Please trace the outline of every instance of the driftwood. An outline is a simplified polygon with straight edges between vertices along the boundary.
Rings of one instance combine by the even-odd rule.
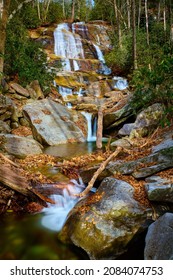
[[[20,193],[25,196],[29,197],[34,200],[38,199],[42,201],[45,205],[45,202],[54,203],[52,200],[39,193],[39,192],[31,187],[28,182],[24,177],[20,175],[18,169],[17,169],[14,171],[9,167],[5,165],[1,166],[0,167],[0,182],[4,184],[4,185],[17,192]]]
[[[95,182],[98,177],[106,167],[108,163],[120,153],[123,149],[122,147],[117,147],[117,149],[103,162],[101,164],[97,171],[96,171],[88,184],[88,185],[84,191],[76,195],[77,196],[82,197],[88,194],[89,192],[92,188]]]
[[[102,147],[102,142],[103,126],[103,115],[102,108],[101,105],[98,111],[98,115],[97,130],[97,134],[96,145],[98,149],[101,149]]]

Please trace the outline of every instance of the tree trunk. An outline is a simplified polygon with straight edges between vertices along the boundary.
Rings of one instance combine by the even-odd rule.
[[[136,5],[135,0],[132,0],[132,17],[133,33],[133,67],[135,71],[137,68],[137,53],[136,38]]]
[[[121,27],[119,13],[117,5],[117,0],[114,0],[114,8],[116,19],[117,24],[118,38],[119,46],[121,50],[122,48],[122,40]]]
[[[131,15],[130,4],[130,0],[127,0],[127,8],[128,22],[128,28],[130,31],[131,25]]]
[[[6,38],[6,30],[8,19],[8,14],[11,0],[4,0],[2,3],[2,10],[0,18],[0,86],[1,84],[3,75],[4,63],[5,44]]]
[[[148,15],[148,2],[149,1],[145,0],[145,11],[146,25],[146,29],[147,43],[148,47],[150,43],[149,40],[149,30]]]
[[[73,0],[72,3],[72,8],[71,17],[71,21],[74,22],[75,14],[75,4],[76,0]]]
[[[97,134],[96,145],[98,149],[101,149],[102,147],[102,136],[103,132],[102,134],[103,130],[103,115],[102,108],[100,105],[98,112],[98,117],[97,130]]]
[[[139,0],[138,14],[138,31],[140,27],[141,11],[141,0]]]

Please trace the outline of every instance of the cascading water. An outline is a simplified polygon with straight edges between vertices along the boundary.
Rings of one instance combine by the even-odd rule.
[[[96,136],[97,124],[97,120],[95,117],[93,121],[93,117],[91,113],[87,112],[83,112],[85,111],[81,112],[86,119],[87,121],[87,126],[88,130],[87,137],[87,142],[92,142],[96,141]]]
[[[54,50],[55,54],[61,58],[62,62],[63,70],[66,71],[72,71],[70,60],[71,58],[73,61],[73,65],[74,71],[80,70],[79,69],[79,65],[78,67],[77,59],[84,59],[85,57],[81,39],[79,35],[71,32],[67,23],[63,23],[58,25],[54,32],[54,42],[55,40]]]
[[[111,70],[106,64],[103,54],[99,46],[95,44],[92,45],[95,47],[95,48],[97,55],[98,58],[101,63],[101,70],[99,70],[100,73],[106,75],[110,75],[112,71]]]
[[[80,193],[83,189],[85,187],[80,177],[79,179],[79,183],[75,180],[71,180],[71,183],[67,184],[61,191],[61,194],[55,194],[50,197],[51,199],[55,201],[55,204],[48,204],[48,207],[43,209],[44,216],[42,217],[41,224],[45,227],[53,231],[57,231],[57,232],[61,230],[66,220],[67,216],[70,211],[75,205],[78,202],[79,198],[75,196],[75,194]]]
[[[127,79],[125,79],[121,77],[116,76],[114,77],[113,78],[114,84],[114,88],[116,88],[120,90],[123,90],[127,88],[128,86],[128,84]]]

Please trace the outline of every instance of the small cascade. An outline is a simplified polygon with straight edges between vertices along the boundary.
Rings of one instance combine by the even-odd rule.
[[[114,88],[121,90],[125,90],[128,86],[128,82],[127,79],[121,78],[123,77],[115,76],[113,78],[114,84]]]
[[[75,196],[75,194],[80,193],[83,189],[85,187],[81,179],[79,179],[79,183],[75,180],[73,180],[63,188],[62,193],[63,194],[55,194],[50,197],[51,199],[55,201],[55,204],[48,204],[48,207],[44,208],[42,212],[44,213],[44,216],[42,217],[41,224],[45,227],[53,231],[57,231],[57,232],[61,230],[66,220],[67,216],[70,211],[75,205],[78,202],[79,198]]]
[[[65,87],[61,86],[59,86],[59,90],[58,90],[61,95],[62,96],[64,101],[67,100],[67,96],[70,95],[74,94],[73,93],[72,89],[70,88]]]
[[[111,70],[106,64],[103,54],[99,46],[95,44],[92,45],[95,47],[95,48],[97,55],[98,58],[101,63],[101,70],[99,72],[102,74],[106,75],[110,75],[112,71]]]
[[[96,141],[97,124],[97,118],[92,119],[94,118],[93,117],[91,113],[83,111],[84,112],[81,112],[86,119],[87,121],[87,126],[88,130],[87,137],[87,142],[92,142]]]

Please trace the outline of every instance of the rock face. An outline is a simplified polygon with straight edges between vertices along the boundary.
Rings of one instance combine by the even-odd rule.
[[[173,260],[173,214],[171,213],[166,213],[155,222],[151,225],[149,227],[148,232],[146,238],[146,245],[144,255],[145,260]]]
[[[49,145],[54,145],[63,144],[69,142],[84,142],[85,138],[82,131],[79,127],[82,122],[81,121],[85,122],[82,115],[80,120],[78,114],[74,115],[66,108],[60,104],[48,99],[37,101],[29,105],[23,106],[24,113],[30,122],[34,138],[42,144]]]
[[[128,243],[143,226],[144,222],[146,221],[147,211],[141,207],[137,201],[133,197],[133,187],[126,182],[107,177],[104,179],[97,191],[93,196],[81,200],[71,212],[65,225],[60,234],[60,238],[65,241],[73,242],[77,246],[83,248],[88,254],[91,259],[114,259],[126,251]]]
[[[6,152],[19,158],[23,158],[29,155],[40,154],[42,153],[42,147],[39,143],[34,140],[26,138],[27,137],[22,137],[10,134],[0,134],[0,137],[1,149]]]

